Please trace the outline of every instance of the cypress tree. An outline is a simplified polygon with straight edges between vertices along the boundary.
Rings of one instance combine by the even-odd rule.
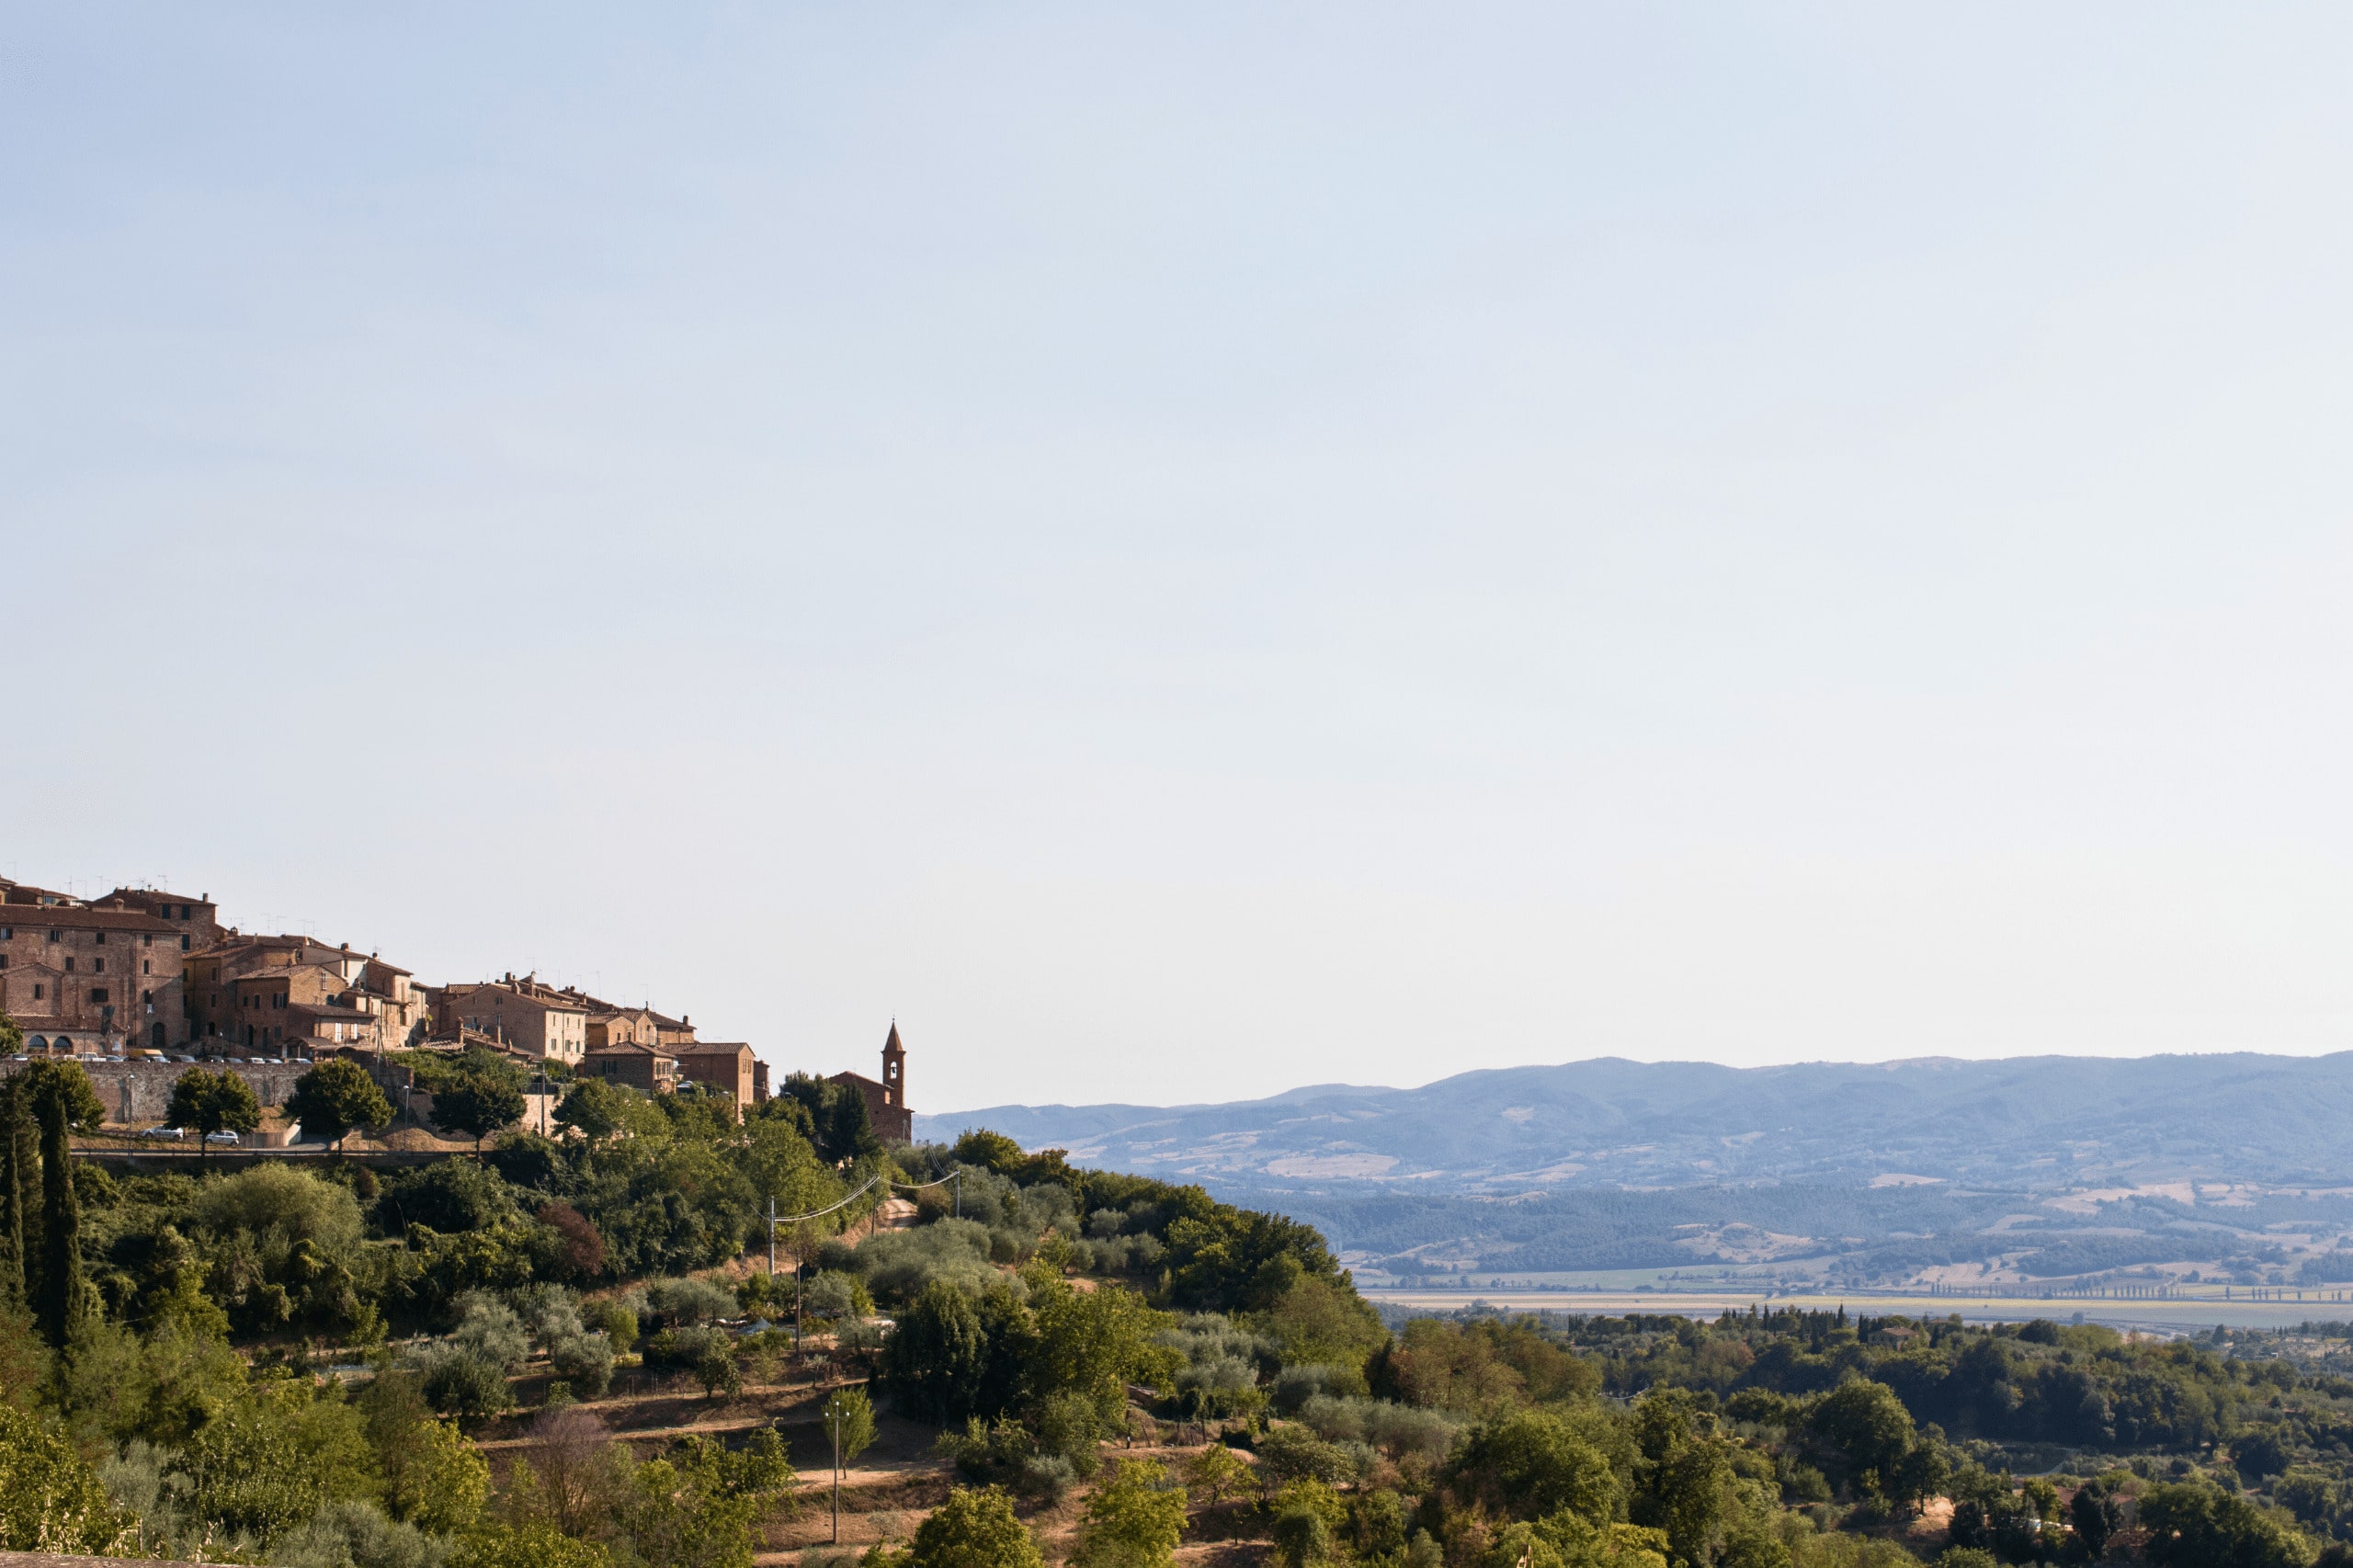
[[[42,1180],[41,1264],[34,1303],[40,1325],[53,1346],[64,1347],[78,1317],[83,1295],[83,1274],[79,1245],[78,1201],[74,1186],[66,1095],[53,1085],[50,1092],[39,1096]]]
[[[13,1076],[0,1087],[0,1307],[22,1307],[26,1301],[26,1247],[25,1202],[28,1186],[25,1157],[33,1147],[21,1076]]]

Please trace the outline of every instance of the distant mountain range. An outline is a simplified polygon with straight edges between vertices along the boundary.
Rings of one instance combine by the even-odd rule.
[[[2353,1051],[2307,1059],[2245,1053],[2119,1059],[2051,1056],[1978,1062],[1930,1058],[1878,1064],[1816,1063],[1753,1069],[1610,1059],[1463,1074],[1413,1089],[1320,1085],[1258,1100],[1193,1106],[1008,1106],[915,1119],[918,1137],[951,1138],[963,1128],[989,1127],[1031,1148],[1064,1147],[1077,1162],[1231,1189],[1493,1194],[1573,1188],[1947,1182],[2028,1191],[2192,1181],[2281,1187],[2353,1185]]]
[[[1227,1199],[1293,1214],[1320,1226],[1368,1279],[1454,1275],[1564,1279],[1630,1269],[1668,1286],[1712,1281],[1758,1288],[1877,1284],[1966,1290],[2006,1280],[2014,1289],[2194,1283],[2315,1287],[2353,1280],[2353,1052],[2313,1059],[2246,1054],[2110,1059],[2052,1057],[1734,1069],[1702,1063],[1644,1064],[1616,1059],[1459,1074],[1413,1090],[1322,1085],[1259,1100],[1170,1108],[1005,1106],[915,1119],[918,1138],[943,1140],[985,1126],[1032,1148],[1062,1147],[1078,1163],[1201,1184]]]

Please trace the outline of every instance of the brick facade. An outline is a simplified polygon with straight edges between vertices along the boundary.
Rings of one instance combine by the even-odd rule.
[[[231,930],[214,946],[193,952],[188,961],[187,1008],[198,1049],[310,1053],[363,1041],[374,1048],[412,1044],[424,1034],[425,1002],[405,971],[345,946],[330,947],[301,936],[247,936]]]
[[[183,1045],[190,1036],[184,996],[180,932],[149,914],[111,904],[100,907],[13,902],[0,904],[0,1006],[23,1029],[29,1048],[37,1039],[44,1047],[103,1052]]]
[[[635,1089],[649,1096],[674,1091],[679,1077],[679,1059],[653,1046],[622,1045],[586,1053],[580,1062],[580,1073]]]
[[[510,972],[499,981],[459,984],[440,988],[434,997],[434,1034],[453,1037],[462,1029],[492,1035],[534,1056],[578,1064],[588,1051],[589,1010],[579,994],[540,984],[532,976],[516,977]]]
[[[738,1042],[708,1042],[673,1048],[680,1078],[723,1089],[734,1098],[740,1114],[758,1103],[759,1076],[756,1057],[748,1044]]]

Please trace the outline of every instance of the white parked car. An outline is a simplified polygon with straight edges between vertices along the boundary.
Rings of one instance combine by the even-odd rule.
[[[156,1126],[142,1130],[137,1135],[142,1138],[179,1141],[184,1139],[186,1130],[173,1126]]]
[[[235,1131],[223,1131],[207,1134],[204,1141],[207,1144],[236,1145],[241,1142],[240,1135]]]

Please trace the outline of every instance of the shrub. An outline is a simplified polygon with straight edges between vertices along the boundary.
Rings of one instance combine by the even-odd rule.
[[[864,1282],[855,1275],[835,1271],[822,1272],[807,1285],[802,1302],[803,1310],[810,1316],[829,1320],[869,1315],[873,1312],[873,1302]]]
[[[1295,1481],[1313,1480],[1329,1484],[1352,1476],[1356,1467],[1347,1455],[1302,1426],[1288,1425],[1272,1427],[1257,1443],[1258,1471],[1264,1485],[1275,1490]]]
[[[604,1334],[582,1333],[559,1340],[551,1346],[551,1361],[556,1373],[569,1382],[578,1394],[591,1399],[602,1395],[609,1387],[614,1359],[611,1342]]]
[[[281,1568],[343,1568],[355,1564],[367,1568],[439,1568],[448,1555],[448,1544],[413,1525],[390,1519],[372,1503],[357,1498],[323,1503],[314,1517],[273,1549],[270,1560]]]
[[[423,1364],[423,1392],[430,1404],[443,1414],[476,1417],[500,1413],[511,1405],[511,1392],[502,1368],[454,1346],[444,1346],[428,1354]]]
[[[528,1358],[530,1342],[520,1317],[509,1306],[481,1291],[470,1291],[457,1298],[458,1323],[448,1341],[460,1351],[508,1373],[519,1369]]]
[[[1185,1493],[1172,1483],[1165,1467],[1155,1462],[1122,1461],[1110,1480],[1088,1497],[1076,1547],[1070,1560],[1075,1568],[1166,1568],[1186,1522]]]
[[[654,1280],[644,1287],[643,1294],[652,1311],[667,1323],[677,1325],[696,1324],[733,1315],[737,1304],[733,1292],[710,1281],[689,1278]]]
[[[192,1209],[197,1223],[217,1236],[242,1231],[258,1236],[276,1228],[290,1244],[309,1241],[319,1253],[331,1256],[343,1256],[358,1246],[365,1231],[358,1202],[348,1188],[290,1165],[277,1163],[257,1165],[199,1188]]]
[[[981,1492],[958,1487],[915,1530],[908,1553],[909,1568],[1042,1568],[1042,1560],[1034,1539],[1015,1515],[1008,1497],[993,1488]]]
[[[102,1554],[123,1550],[131,1521],[119,1517],[98,1479],[63,1433],[11,1405],[0,1405],[0,1545],[13,1551],[59,1551]]]
[[[733,1354],[733,1341],[724,1330],[708,1326],[665,1329],[645,1342],[643,1356],[647,1365],[691,1370],[713,1354]]]
[[[585,1326],[604,1331],[615,1354],[626,1354],[637,1345],[640,1330],[640,1319],[635,1311],[621,1301],[608,1301],[588,1303],[581,1312]]]
[[[511,1189],[497,1175],[472,1161],[446,1159],[402,1174],[384,1183],[374,1215],[379,1228],[391,1234],[400,1234],[411,1224],[421,1224],[444,1235],[486,1230],[517,1217],[518,1212]]]
[[[935,1280],[948,1280],[975,1296],[995,1276],[990,1267],[987,1231],[975,1221],[949,1220],[908,1231],[878,1233],[864,1239],[855,1251],[854,1263],[878,1300],[910,1301]]]
[[[714,1397],[723,1392],[732,1397],[741,1392],[743,1386],[741,1369],[731,1345],[722,1338],[715,1343],[707,1343],[693,1363],[692,1373],[704,1388],[707,1397]]]
[[[1373,1400],[1318,1394],[1308,1399],[1299,1411],[1299,1419],[1326,1440],[1336,1443],[1364,1442],[1397,1459],[1415,1454],[1433,1460],[1442,1459],[1461,1431],[1462,1425],[1444,1413]]]
[[[1283,1367],[1274,1379],[1270,1390],[1272,1403],[1279,1414],[1294,1416],[1311,1399],[1320,1394],[1341,1396],[1362,1395],[1365,1392],[1361,1377],[1351,1369],[1325,1364],[1306,1364]]]

